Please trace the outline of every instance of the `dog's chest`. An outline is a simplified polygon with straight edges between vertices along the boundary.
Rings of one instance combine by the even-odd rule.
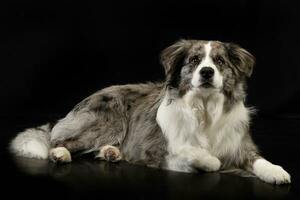
[[[238,148],[243,134],[243,130],[240,130],[240,125],[243,124],[243,120],[247,120],[247,115],[245,107],[242,105],[233,110],[231,114],[223,114],[223,107],[224,97],[220,96],[207,102],[204,102],[200,100],[194,101],[190,101],[190,99],[184,99],[174,100],[170,103],[165,98],[158,110],[157,117],[157,121],[161,128],[168,142],[168,149],[170,154],[176,154],[186,148],[193,147],[206,149],[212,154],[218,157],[223,157],[229,154],[234,154]]]

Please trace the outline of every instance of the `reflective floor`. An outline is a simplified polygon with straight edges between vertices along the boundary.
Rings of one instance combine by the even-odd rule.
[[[127,198],[138,199],[225,199],[253,199],[257,198],[272,199],[299,199],[298,194],[300,193],[299,176],[299,157],[298,155],[300,148],[298,144],[296,132],[300,130],[300,121],[269,121],[264,121],[262,126],[255,126],[256,133],[254,138],[267,158],[277,164],[281,165],[292,174],[292,185],[276,186],[264,183],[255,178],[245,178],[233,175],[214,173],[208,173],[188,174],[154,169],[133,165],[123,162],[116,164],[93,160],[91,156],[79,157],[75,157],[71,164],[56,165],[44,160],[40,160],[21,158],[14,158],[9,155],[4,147],[1,151],[1,180],[3,184],[1,191],[2,195],[7,195],[11,198],[16,198],[18,197],[36,199],[62,199],[102,199],[106,198],[113,199]],[[4,125],[1,134],[1,146],[5,147],[11,137],[16,134],[19,129],[32,124],[26,124],[12,125],[20,120],[10,119]],[[283,130],[285,124],[292,128]],[[273,136],[267,131],[274,131]]]

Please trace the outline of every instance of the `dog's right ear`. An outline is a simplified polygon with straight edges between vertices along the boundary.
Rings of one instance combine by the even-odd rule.
[[[179,65],[183,64],[183,60],[186,54],[187,50],[190,45],[190,42],[187,40],[180,40],[163,50],[160,57],[161,64],[162,64],[165,70],[166,75],[171,74],[178,66]]]

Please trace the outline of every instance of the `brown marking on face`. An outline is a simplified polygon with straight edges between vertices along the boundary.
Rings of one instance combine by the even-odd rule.
[[[192,45],[190,49],[188,51],[186,56],[185,61],[186,64],[190,63],[196,65],[198,65],[205,56],[205,50],[204,45],[208,42],[202,41],[200,41]],[[198,61],[199,62],[192,63],[192,59],[194,58],[197,57]]]
[[[225,48],[223,43],[218,41],[212,41],[211,44],[211,48],[212,48],[209,56],[210,56],[214,63],[220,71],[221,73],[223,69],[224,70],[225,67],[228,67],[229,62],[226,48]]]
[[[222,42],[218,41],[212,41],[210,42],[212,49],[223,49],[224,47]]]

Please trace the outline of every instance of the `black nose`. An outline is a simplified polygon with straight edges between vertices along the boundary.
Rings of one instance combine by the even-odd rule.
[[[200,71],[200,73],[201,77],[205,79],[209,79],[213,77],[214,73],[214,69],[210,67],[203,67]]]

